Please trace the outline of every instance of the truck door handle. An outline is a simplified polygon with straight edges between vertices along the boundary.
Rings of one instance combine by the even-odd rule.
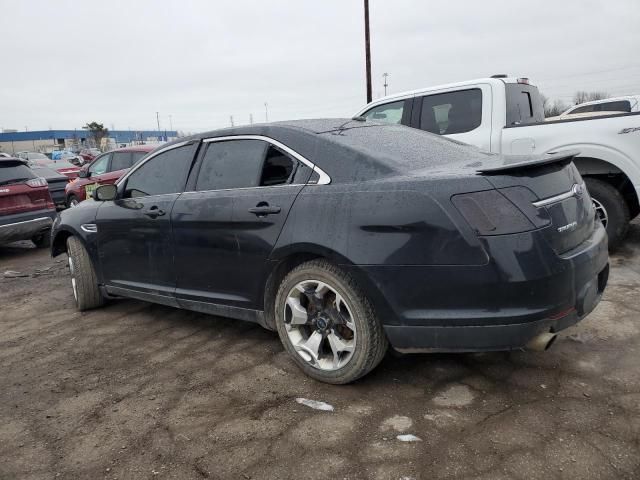
[[[146,210],[143,214],[153,219],[158,218],[156,217],[161,216],[165,215],[165,211],[161,209],[160,210],[157,206],[153,206]]]
[[[277,206],[271,206],[265,202],[261,202],[256,205],[256,207],[252,207],[248,209],[249,212],[254,214],[259,217],[261,217],[272,214],[277,214],[281,212],[281,207]]]

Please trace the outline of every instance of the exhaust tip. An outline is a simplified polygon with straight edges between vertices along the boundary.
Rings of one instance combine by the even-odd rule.
[[[538,335],[529,341],[526,346],[526,350],[537,351],[544,351],[548,350],[555,341],[558,335],[549,332],[545,332]]]

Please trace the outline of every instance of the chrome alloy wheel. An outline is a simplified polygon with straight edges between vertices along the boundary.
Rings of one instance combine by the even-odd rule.
[[[286,331],[291,344],[300,357],[312,366],[318,369],[328,371],[340,369],[350,361],[354,354],[357,336],[355,323],[349,306],[338,292],[326,283],[315,280],[306,280],[299,283],[288,292],[284,312],[284,322]]]
[[[608,217],[607,211],[603,205],[603,204],[594,198],[592,198],[592,201],[597,214],[600,220],[605,228],[607,227]]]
[[[74,297],[77,303],[78,298],[77,291],[77,287],[75,275],[75,271],[73,261],[70,255],[68,257],[69,270],[70,270],[71,281],[73,292]]]

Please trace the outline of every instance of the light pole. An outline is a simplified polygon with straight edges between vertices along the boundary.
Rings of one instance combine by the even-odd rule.
[[[169,115],[170,129],[171,132],[173,132],[172,119],[172,115]]]
[[[385,72],[383,75],[384,81],[384,93],[385,97],[387,95],[388,79],[389,74]]]
[[[160,140],[160,127],[159,116],[159,112],[156,112],[157,122],[158,136],[158,140]]]
[[[365,56],[366,78],[366,87],[367,103],[372,102],[372,93],[371,70],[371,64],[370,41],[369,16],[369,0],[364,0],[365,28]]]
[[[269,122],[268,115],[268,106],[267,102],[264,103],[265,109],[265,121],[268,122]]]

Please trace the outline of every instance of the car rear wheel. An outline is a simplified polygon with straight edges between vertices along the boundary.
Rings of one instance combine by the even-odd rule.
[[[308,375],[317,380],[334,384],[347,384],[363,376],[377,366],[384,356],[388,345],[382,326],[370,302],[349,274],[324,260],[315,260],[300,265],[289,273],[281,284],[276,297],[276,325],[282,343],[297,365]]]
[[[70,195],[67,200],[67,206],[70,207],[75,207],[79,202],[78,198],[74,195]]]
[[[43,233],[35,236],[31,239],[37,248],[46,248],[50,246],[50,238],[51,234],[50,231],[47,231]]]
[[[630,216],[628,205],[618,190],[608,183],[594,178],[585,178],[585,182],[598,216],[602,222],[607,232],[609,245],[609,250],[613,251],[620,245],[626,234],[629,226]]]
[[[104,304],[104,298],[101,293],[99,288],[96,274],[87,252],[80,240],[72,236],[67,239],[67,250],[72,289],[77,308],[81,311],[99,307]]]

